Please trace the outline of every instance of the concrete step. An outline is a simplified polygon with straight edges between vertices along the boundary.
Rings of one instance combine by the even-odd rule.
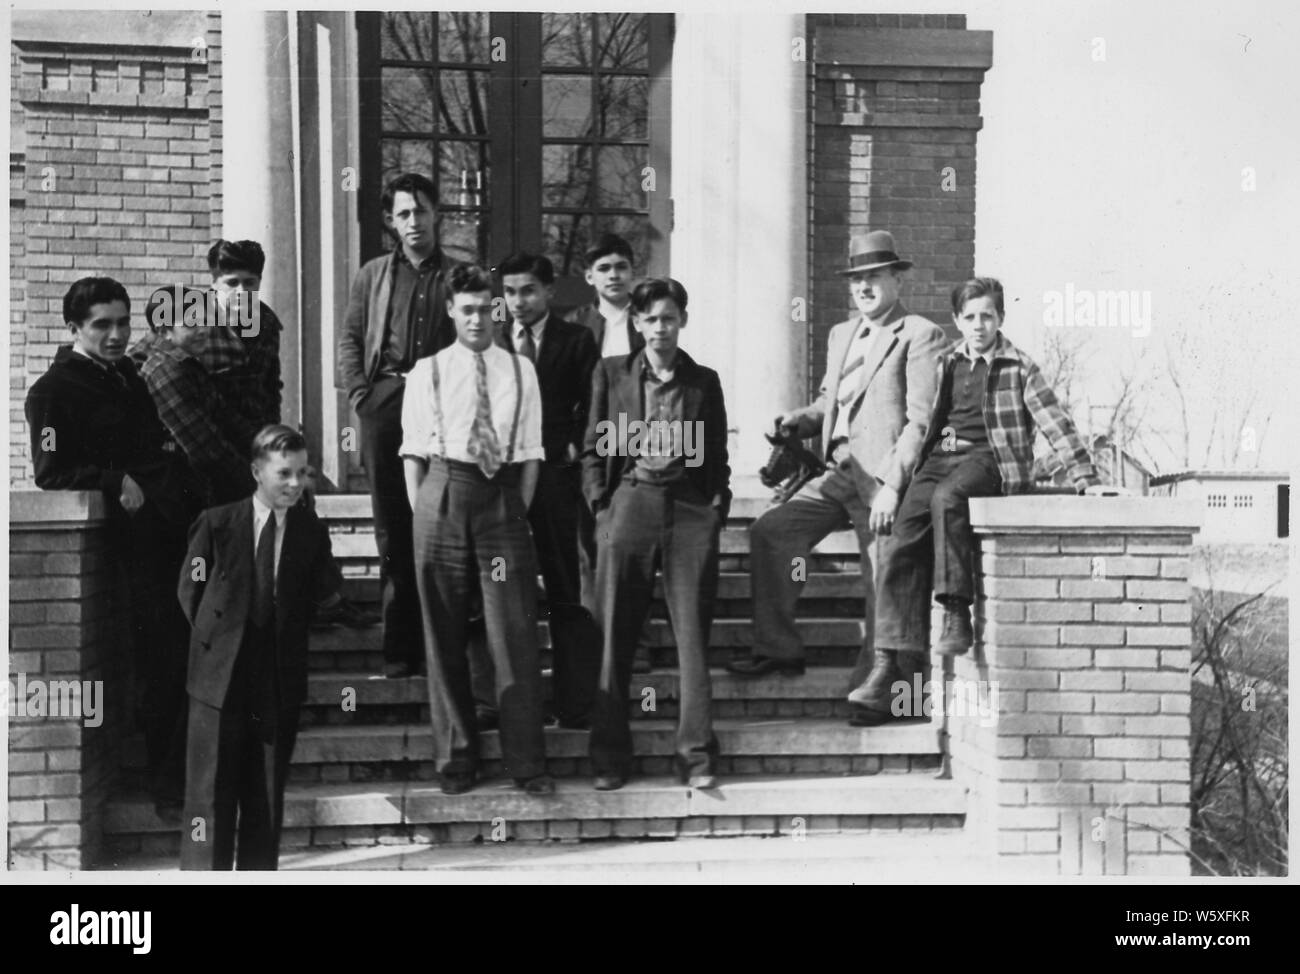
[[[796,619],[796,626],[805,647],[852,649],[855,653],[862,640],[862,623],[860,618],[823,618],[809,617]],[[382,648],[382,627],[376,626],[367,629],[355,630],[340,628],[318,631],[311,633],[310,648],[312,654],[381,652]],[[744,649],[753,646],[754,624],[749,618],[715,619],[711,627],[710,648],[723,650]],[[655,647],[675,648],[676,642],[668,619],[652,619],[650,623],[650,644]],[[538,625],[539,644],[543,649],[550,646],[549,633],[544,622]],[[728,660],[732,654],[725,652],[714,662],[719,666]]]
[[[911,721],[870,728],[851,727],[845,721],[804,719],[731,719],[713,721],[722,756],[763,758],[796,755],[825,756],[881,756],[938,755],[937,729],[927,721]],[[306,727],[299,733],[292,764],[341,764],[359,762],[431,762],[432,730],[425,724],[376,725]],[[632,722],[634,753],[643,756],[672,757],[677,721],[648,719]],[[547,759],[587,758],[588,732],[549,727],[546,731]],[[489,731],[480,734],[480,757],[487,762],[501,759],[499,732]]]
[[[865,776],[815,775],[723,779],[720,788],[700,792],[667,777],[635,779],[618,792],[597,792],[588,781],[559,781],[555,796],[540,798],[526,795],[506,780],[485,780],[467,794],[446,797],[435,784],[416,782],[291,786],[286,790],[283,848],[288,855],[293,850],[326,847],[559,840],[758,835],[800,837],[846,831],[951,833],[962,826],[966,808],[966,789],[952,781],[921,774]],[[143,794],[118,797],[106,805],[104,823],[115,866],[130,856],[179,849],[179,830],[160,821]]]
[[[820,600],[852,600],[854,604],[847,608],[860,614],[864,592],[862,574],[857,570],[849,572],[810,572],[799,603],[801,613],[816,614],[817,610],[812,607]],[[734,601],[747,603],[743,608],[748,609],[752,594],[749,572],[721,572],[719,576],[717,598],[719,603]],[[365,603],[377,603],[380,597],[379,579],[377,574],[344,574],[344,594],[352,600]],[[663,595],[662,578],[657,578],[654,591],[655,602],[661,607]]]
[[[331,527],[331,545],[334,556],[341,560],[378,560],[372,527],[368,525],[347,525],[352,530],[343,530],[344,526],[336,524]],[[832,556],[838,558],[859,556],[857,538],[852,530],[834,532],[813,548],[811,554],[815,556]],[[728,525],[722,532],[719,545],[721,555],[747,555],[750,550],[747,528]]]
[[[452,845],[418,846],[383,844],[338,847],[320,846],[281,852],[280,870],[414,870],[438,872],[438,881],[537,883],[598,884],[693,882],[772,883],[916,883],[920,881],[980,883],[1009,878],[1012,868],[1000,863],[961,829],[933,830],[879,828],[732,837],[679,837],[670,842],[611,838],[603,841],[490,841]],[[115,868],[144,872],[176,872],[176,856],[156,853],[121,854]]]
[[[816,667],[798,676],[741,677],[719,668],[710,671],[713,700],[768,701],[842,700],[849,689],[851,667]],[[306,706],[340,708],[347,690],[355,700],[357,717],[363,716],[363,707],[388,705],[423,704],[428,702],[427,680],[423,677],[388,679],[368,671],[335,671],[309,674]],[[676,667],[633,676],[633,687],[629,702],[641,706],[646,699],[643,689],[652,688],[656,701],[677,700],[680,696],[680,675]],[[543,675],[549,685],[550,674],[548,670]]]
[[[848,718],[851,709],[846,697],[851,669],[846,667],[816,667],[801,676],[748,679],[717,668],[710,673],[713,690],[711,710],[714,718]],[[429,722],[427,681],[423,676],[388,680],[372,671],[322,671],[309,674],[308,697],[302,712],[303,726],[414,723]],[[634,676],[628,711],[630,720],[675,719],[679,716],[680,678],[675,667]],[[543,671],[545,700],[552,700],[550,669]]]

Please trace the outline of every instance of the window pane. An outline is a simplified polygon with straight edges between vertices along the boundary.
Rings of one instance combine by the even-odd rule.
[[[584,13],[547,13],[542,15],[542,63],[544,67],[560,66],[590,68],[592,44],[591,25],[592,15]]]
[[[484,258],[483,252],[486,245],[487,217],[482,213],[446,213],[441,215],[439,226],[439,245],[447,259],[453,263],[469,262],[484,265],[488,263]]]
[[[591,240],[589,215],[544,214],[542,231],[543,253],[552,261],[557,276],[573,276],[584,272],[583,255]]]
[[[427,62],[432,61],[434,52],[433,33],[434,20],[432,14],[421,12],[394,12],[384,14],[381,32],[381,58],[388,59]]]
[[[615,14],[598,14],[599,40],[599,63],[602,69],[648,69],[648,48],[646,15],[638,13],[619,13]]]
[[[382,114],[382,129],[387,132],[433,132],[434,76],[432,69],[396,68],[383,68],[381,72]]]
[[[476,207],[485,206],[489,200],[490,165],[489,142],[445,141],[438,142],[439,170],[439,206]]]
[[[646,209],[646,191],[641,187],[646,175],[642,171],[646,165],[647,149],[642,146],[603,146],[599,152],[596,206],[614,208]]]
[[[485,71],[444,70],[441,74],[442,103],[439,121],[439,130],[447,135],[486,134],[488,129],[488,101],[489,73]]]
[[[586,76],[542,75],[542,104],[543,136],[549,138],[587,138],[591,133],[591,113],[593,78]]]
[[[382,170],[380,186],[384,185],[391,179],[403,172],[411,171],[430,176],[433,170],[433,160],[432,143],[427,141],[384,139],[381,145],[381,162]]]
[[[473,62],[486,63],[490,59],[488,26],[489,14],[485,12],[455,12],[438,14],[439,24],[438,50],[440,59],[445,62]]]
[[[592,202],[593,191],[592,180],[592,153],[589,145],[543,145],[542,150],[542,204],[543,208],[560,207],[589,207]]]
[[[606,138],[625,140],[638,140],[647,138],[649,81],[646,77],[609,75],[600,77],[597,111],[598,134]]]

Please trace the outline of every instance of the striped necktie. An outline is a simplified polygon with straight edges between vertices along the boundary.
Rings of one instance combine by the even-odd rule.
[[[854,397],[858,390],[862,379],[861,374],[865,364],[865,351],[870,341],[871,331],[869,325],[854,338],[850,350],[856,346],[858,353],[846,363],[840,374],[837,392],[837,400],[840,408],[844,408]]]
[[[502,465],[501,449],[492,420],[485,358],[482,353],[474,353],[476,369],[476,409],[467,448],[468,453],[475,461],[486,477],[492,478]]]

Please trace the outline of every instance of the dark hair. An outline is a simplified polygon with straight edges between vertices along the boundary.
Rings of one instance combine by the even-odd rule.
[[[273,424],[264,427],[256,434],[251,445],[251,457],[254,462],[267,459],[273,453],[302,451],[307,449],[307,444],[303,434],[283,424]]]
[[[532,274],[542,285],[550,285],[554,283],[555,277],[553,264],[547,257],[521,251],[511,255],[501,262],[497,269],[498,275],[502,278],[514,274]]]
[[[492,290],[492,282],[487,272],[477,265],[464,263],[455,266],[450,273],[447,280],[447,293],[448,299],[456,294],[467,293],[477,293]]]
[[[990,277],[977,277],[968,280],[952,289],[951,300],[954,315],[960,315],[965,303],[973,299],[989,296],[993,297],[996,310],[1000,318],[1005,316],[1003,287],[998,280]]]
[[[179,283],[174,285],[156,288],[148,298],[144,311],[147,327],[154,332],[175,327],[183,322],[184,311],[188,308],[198,308],[199,318],[198,325],[208,324],[207,315],[211,291]]]
[[[688,296],[684,287],[677,280],[667,277],[646,279],[637,284],[632,292],[630,300],[633,312],[639,315],[646,313],[655,302],[664,299],[672,299],[680,312],[686,312]]]
[[[242,270],[250,272],[260,277],[263,273],[266,257],[263,249],[259,242],[251,240],[234,241],[219,239],[209,249],[207,257],[210,272],[213,277]]]
[[[87,277],[76,281],[65,294],[63,301],[63,314],[65,323],[81,325],[85,322],[93,305],[115,301],[122,301],[130,310],[130,299],[123,285],[114,279],[107,277]]]
[[[407,192],[419,201],[417,194],[423,193],[431,205],[436,208],[437,202],[437,191],[432,181],[427,177],[419,173],[407,172],[397,176],[386,184],[381,197],[381,204],[383,213],[392,214],[396,194],[400,192]]]
[[[631,264],[635,262],[634,254],[631,246],[625,238],[616,234],[607,232],[603,234],[593,245],[586,250],[584,257],[587,266],[591,267],[600,258],[613,254],[623,256]]]

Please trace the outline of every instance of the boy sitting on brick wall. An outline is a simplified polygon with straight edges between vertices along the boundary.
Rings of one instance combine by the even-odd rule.
[[[876,656],[866,681],[848,696],[857,708],[856,723],[877,724],[893,719],[890,695],[894,681],[903,677],[897,660],[900,652],[924,653],[928,648],[930,590],[945,609],[939,648],[945,654],[964,654],[973,641],[969,607],[973,600],[972,572],[974,539],[969,520],[969,498],[1026,492],[1032,487],[1034,429],[1040,429],[1063,462],[1080,493],[1098,480],[1088,452],[1069,417],[1035,363],[1000,333],[1005,311],[1002,285],[993,278],[975,278],[953,289],[954,320],[964,338],[939,359],[937,392],[920,457],[889,537],[881,547],[875,627]]]

